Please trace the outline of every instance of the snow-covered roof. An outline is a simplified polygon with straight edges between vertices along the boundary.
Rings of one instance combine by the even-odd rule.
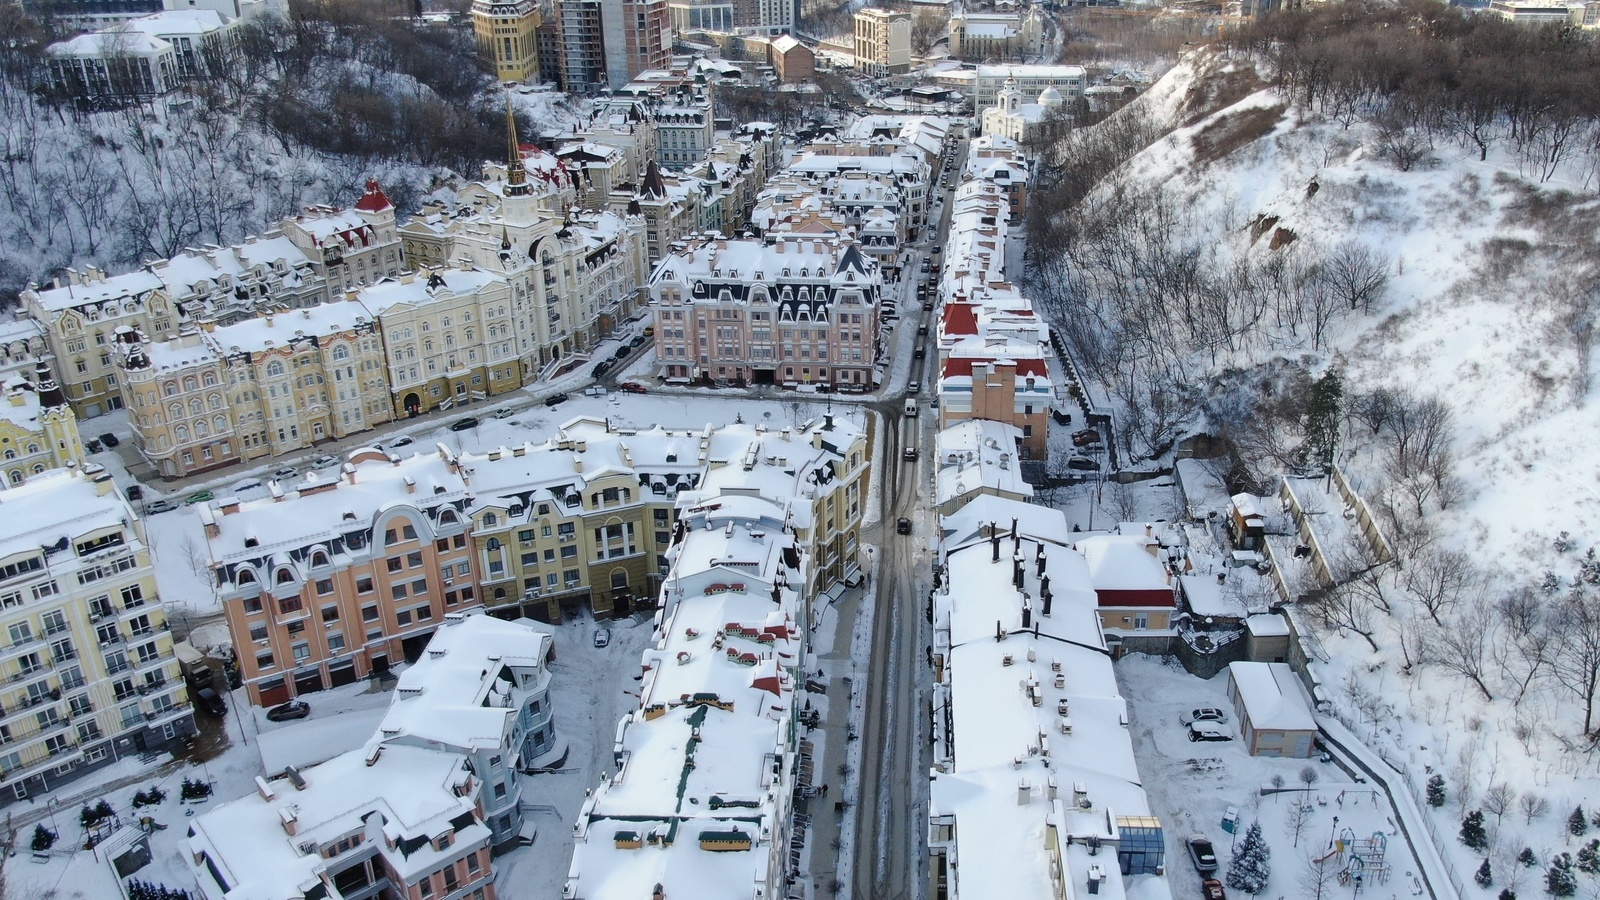
[[[1074,539],[1071,527],[1060,510],[1008,498],[985,494],[976,497],[951,514],[942,517],[941,522],[947,548],[953,548],[981,540],[987,540],[989,523],[996,523],[1003,532],[1009,532],[1011,519],[1017,519],[1022,533],[1032,538],[1067,545]]]
[[[0,490],[0,560],[20,554],[44,555],[52,572],[59,578],[76,569],[78,558],[70,545],[78,537],[107,528],[127,528],[137,519],[131,508],[112,484],[110,475],[96,466],[81,472],[70,469],[54,469],[29,477],[26,481]],[[130,529],[126,534],[129,538],[138,539]]]
[[[501,275],[475,268],[468,269],[452,268],[427,268],[417,275],[407,275],[385,278],[360,290],[355,299],[374,317],[379,317],[395,307],[404,304],[423,306],[438,300],[447,302],[451,299],[478,294],[494,285],[508,285],[507,279]]]
[[[1245,661],[1229,663],[1229,673],[1244,707],[1252,728],[1256,730],[1300,730],[1315,731],[1317,727],[1305,689],[1299,679],[1287,664]]]
[[[1023,499],[1034,496],[1033,487],[1024,479],[1016,448],[1022,436],[1021,428],[1011,425],[986,419],[970,419],[953,424],[941,431],[937,437],[938,501],[941,505],[981,490],[988,490]]]
[[[434,633],[421,657],[401,674],[392,701],[372,741],[379,743],[405,737],[457,750],[491,749],[505,745],[521,706],[516,696],[549,680],[545,666],[553,637],[530,620],[506,621],[480,613],[470,615],[451,613]]]
[[[142,299],[148,294],[163,287],[162,281],[151,272],[142,269],[120,275],[98,278],[89,278],[80,283],[71,283],[55,288],[37,291],[37,302],[45,311],[56,312],[79,307],[94,305],[108,301],[119,301],[127,299]]]
[[[1094,535],[1080,540],[1077,545],[1088,561],[1090,575],[1094,588],[1101,591],[1125,591],[1170,590],[1165,565],[1149,551],[1156,543],[1153,538],[1142,535]]]

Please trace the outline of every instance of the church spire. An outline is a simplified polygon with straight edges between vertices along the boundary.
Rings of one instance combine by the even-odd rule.
[[[532,193],[532,187],[526,183],[526,175],[522,160],[516,126],[515,113],[510,94],[507,94],[508,151],[507,185],[506,192],[508,196],[525,196]]]

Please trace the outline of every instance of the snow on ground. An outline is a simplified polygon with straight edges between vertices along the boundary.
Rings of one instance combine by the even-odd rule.
[[[1226,874],[1233,839],[1220,824],[1229,807],[1237,808],[1241,820],[1236,834],[1240,839],[1251,822],[1259,822],[1271,851],[1272,876],[1260,897],[1315,897],[1304,881],[1309,859],[1325,856],[1343,832],[1364,840],[1381,833],[1386,841],[1385,859],[1393,869],[1387,883],[1368,883],[1366,893],[1375,897],[1412,896],[1416,868],[1385,797],[1369,784],[1359,783],[1336,764],[1316,760],[1252,757],[1244,750],[1223,675],[1205,681],[1185,673],[1175,661],[1134,653],[1115,663],[1120,691],[1130,704],[1130,727],[1143,783],[1153,809],[1165,827],[1168,872],[1175,900],[1199,900],[1202,880],[1193,869],[1184,843],[1189,834],[1204,834],[1215,844],[1221,868],[1218,878]],[[1192,743],[1178,718],[1181,712],[1204,705],[1226,710],[1229,721],[1222,727],[1236,738],[1228,742]],[[1310,802],[1312,809],[1296,840],[1290,820],[1297,801]],[[1278,777],[1286,788],[1304,787],[1300,773],[1307,768],[1316,776],[1310,789],[1261,795],[1262,787],[1272,791]],[[1345,897],[1350,888],[1331,883],[1325,887],[1331,896]]]

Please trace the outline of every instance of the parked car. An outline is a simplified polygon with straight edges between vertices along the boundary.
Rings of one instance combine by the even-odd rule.
[[[1223,884],[1216,879],[1205,879],[1202,884],[1202,889],[1205,900],[1226,900],[1226,895]]]
[[[457,420],[449,425],[450,430],[458,432],[469,430],[475,428],[479,425],[479,419],[469,416]]]
[[[1081,456],[1075,456],[1069,458],[1066,463],[1066,467],[1071,470],[1084,471],[1098,471],[1101,467],[1099,463],[1092,458]]]
[[[304,718],[308,716],[310,708],[308,703],[300,700],[292,700],[287,703],[269,709],[266,716],[269,721],[278,722]]]
[[[595,633],[593,637],[593,645],[597,648],[604,648],[609,645],[611,638],[611,631],[607,628],[600,628]]]
[[[214,499],[214,493],[209,490],[203,490],[194,493],[184,498],[184,504],[189,505],[208,502]]]
[[[591,376],[598,379],[602,377],[613,367],[614,360],[603,360],[595,365],[591,371]]]
[[[903,449],[902,458],[905,461],[915,462],[918,458],[918,450],[914,447],[907,447]]]
[[[402,435],[387,444],[390,449],[407,446],[414,443],[414,439],[409,436]]]
[[[612,358],[614,362],[622,362],[630,353],[632,348],[629,344],[624,344],[616,351]]]
[[[1072,442],[1074,446],[1085,446],[1100,443],[1101,439],[1099,432],[1093,429],[1084,429],[1072,434]]]
[[[645,385],[638,382],[628,381],[620,384],[619,387],[623,392],[639,394],[644,394],[649,391]]]
[[[107,448],[114,448],[118,446],[120,442],[118,438],[113,434],[109,433],[104,433],[99,436],[99,441]]]
[[[638,335],[628,342],[628,346],[635,349],[644,345],[648,340],[644,335]]]
[[[1218,708],[1207,707],[1194,709],[1179,714],[1179,722],[1184,725],[1199,721],[1213,721],[1221,723],[1227,722],[1227,716],[1224,710]]]
[[[919,346],[914,349],[913,358],[919,360],[924,359],[926,355],[926,348]]]
[[[547,407],[553,407],[561,404],[567,401],[568,395],[563,392],[559,392],[547,398],[544,402]]]
[[[146,515],[153,515],[172,511],[179,508],[179,504],[171,500],[162,498],[146,503],[144,507],[144,511]]]
[[[908,535],[911,531],[911,519],[902,517],[897,520],[896,529],[897,533],[901,535]]]
[[[1202,834],[1193,834],[1187,838],[1186,845],[1192,861],[1196,869],[1203,875],[1207,875],[1217,870],[1219,865],[1212,843]]]
[[[128,487],[125,492],[127,499],[131,501],[137,501],[142,499],[144,495],[142,486],[136,484]]]
[[[90,453],[97,453],[102,452],[103,448],[100,442],[94,439],[90,439],[85,442],[85,449]]]
[[[288,481],[297,478],[299,474],[298,470],[292,467],[285,467],[273,472],[271,477],[276,480],[281,481]]]
[[[318,470],[336,467],[341,464],[341,458],[329,455],[322,455],[312,460],[311,467]]]
[[[247,479],[236,483],[231,486],[230,490],[235,493],[242,493],[258,489],[263,487],[263,482],[256,479]]]
[[[213,688],[207,687],[199,690],[194,696],[194,705],[212,717],[221,718],[227,714],[227,706],[219,693]]]
[[[1188,729],[1189,741],[1194,742],[1224,742],[1232,740],[1232,736],[1217,723],[1210,721],[1189,722]]]
[[[490,413],[491,417],[498,419],[504,419],[508,418],[514,414],[514,410],[509,407],[498,407]]]
[[[1060,410],[1052,410],[1052,417],[1056,423],[1064,426],[1072,424],[1072,414]]]

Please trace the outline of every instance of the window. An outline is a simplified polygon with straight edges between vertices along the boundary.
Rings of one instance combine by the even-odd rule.
[[[268,630],[265,624],[258,623],[250,625],[250,636],[252,641],[266,641],[268,638]]]
[[[333,593],[333,581],[330,579],[320,579],[316,581],[316,590],[319,595],[327,595]]]
[[[423,554],[419,551],[415,551],[407,554],[406,559],[406,563],[409,568],[417,568],[422,566],[423,562]]]
[[[256,662],[258,670],[265,670],[274,667],[275,663],[274,657],[272,652],[269,650],[260,652],[256,655]]]
[[[370,622],[379,620],[379,611],[377,605],[370,605],[362,607],[362,615],[363,621]]]
[[[386,564],[388,573],[397,573],[401,571],[403,567],[403,560],[397,557],[387,559]]]
[[[362,594],[371,593],[374,589],[373,579],[369,576],[362,576],[357,579],[356,585],[358,592]]]

